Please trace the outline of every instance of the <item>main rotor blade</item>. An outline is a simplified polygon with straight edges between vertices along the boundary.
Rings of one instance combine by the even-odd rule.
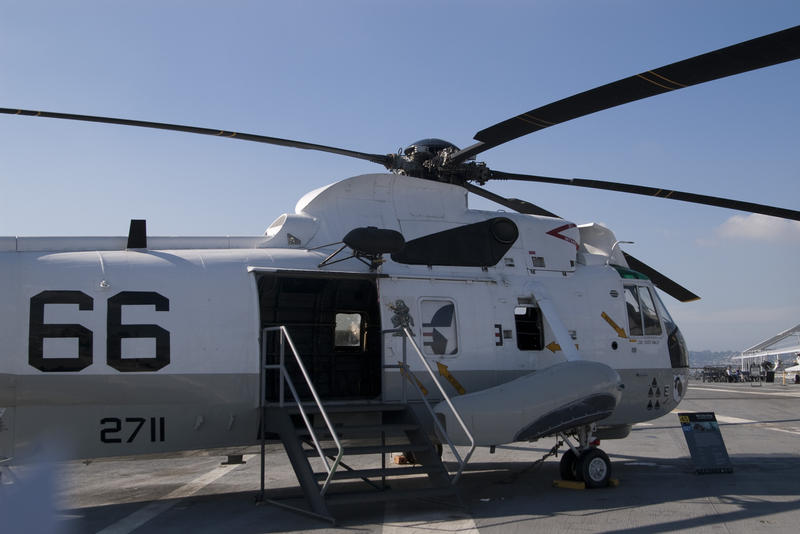
[[[386,155],[370,154],[339,148],[293,140],[277,138],[253,134],[165,123],[85,115],[51,112],[0,108],[0,113],[14,115],[37,116],[52,118],[123,125],[157,129],[231,138],[268,144],[327,152],[369,161],[383,165],[389,164],[389,159]]]
[[[665,198],[756,213],[792,220],[800,221],[800,211],[719,197],[691,193],[624,183],[595,180],[554,178],[534,175],[515,174],[498,171],[491,171],[491,179],[513,180],[575,186],[587,188],[599,189]]]
[[[681,302],[687,302],[699,300],[699,296],[688,290],[653,268],[629,254],[623,251],[623,256],[631,269],[647,276],[653,283],[657,287],[663,291]]]
[[[652,96],[800,58],[800,25],[791,28],[707,53],[613,82],[532,110],[494,125],[478,132],[473,138],[479,142],[454,154],[451,161],[461,162],[477,154],[506,142],[539,130],[596,112]]]
[[[467,191],[487,199],[521,213],[559,218],[561,217],[538,206],[526,201],[514,198],[508,198],[501,196],[479,187],[468,183],[461,184]]]

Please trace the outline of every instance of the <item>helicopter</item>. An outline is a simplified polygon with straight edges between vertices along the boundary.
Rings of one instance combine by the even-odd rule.
[[[719,197],[615,182],[503,172],[476,160],[478,155],[509,141],[598,111],[699,84],[800,58],[800,30],[798,26],[625,78],[522,113],[478,132],[465,149],[437,138],[424,138],[395,153],[377,154],[249,133],[119,118],[5,108],[0,113],[179,131],[323,152],[373,162],[390,172],[351,177],[305,194],[291,213],[281,214],[260,237],[148,237],[144,220],[132,220],[127,237],[0,238],[0,457],[9,463],[26,461],[50,443],[62,448],[62,457],[80,459],[254,445],[269,435],[283,435],[265,411],[286,411],[285,400],[293,398],[310,432],[313,428],[304,407],[312,398],[336,441],[324,408],[407,406],[433,444],[470,447],[489,446],[555,437],[568,445],[560,465],[561,476],[601,488],[609,483],[612,464],[598,442],[626,437],[634,424],[658,418],[676,408],[686,394],[689,356],[682,335],[656,289],[685,303],[700,297],[626,251],[611,230],[597,223],[579,225],[528,201],[497,195],[482,186],[497,180],[546,183],[630,193],[800,220],[796,210]],[[468,192],[512,210],[500,213],[467,208]],[[340,446],[332,469],[328,469],[323,493],[343,455]],[[296,357],[283,356],[287,344]]]

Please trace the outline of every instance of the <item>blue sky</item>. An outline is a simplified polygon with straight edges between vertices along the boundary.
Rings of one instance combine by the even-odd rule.
[[[0,106],[112,116],[212,127],[309,141],[382,154],[424,137],[440,137],[466,147],[478,130],[524,111],[617,79],[800,23],[800,2],[683,1],[379,2],[358,1],[316,2],[81,1],[68,3],[0,0]],[[130,218],[146,218],[152,235],[257,235],[309,190],[348,176],[381,171],[371,163],[326,154],[177,133],[0,115],[0,235],[124,235]],[[800,60],[637,102],[547,129],[483,153],[480,158],[494,169],[552,176],[605,179],[689,191],[800,209],[799,98]],[[621,240],[635,241],[625,249],[701,295],[703,300],[685,305],[664,297],[693,350],[743,349],[800,322],[800,224],[665,200],[539,184],[496,183],[491,190],[531,201],[578,223],[597,221],[610,226]],[[474,208],[495,209],[487,200],[470,199]]]

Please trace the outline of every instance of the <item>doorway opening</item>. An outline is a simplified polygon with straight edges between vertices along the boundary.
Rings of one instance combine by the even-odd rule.
[[[256,273],[260,308],[261,329],[278,325],[286,327],[310,376],[315,389],[322,400],[360,400],[377,398],[381,393],[381,330],[376,280],[374,276],[369,277],[328,273],[323,275],[288,272],[284,273]],[[285,360],[288,372],[302,399],[311,399],[310,392],[287,346]],[[267,364],[279,363],[279,334],[271,331],[261,343],[266,343]],[[267,374],[267,401],[278,401],[278,372],[272,371]],[[287,401],[292,394],[286,391]]]

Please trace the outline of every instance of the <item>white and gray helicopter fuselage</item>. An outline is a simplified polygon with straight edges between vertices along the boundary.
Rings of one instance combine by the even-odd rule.
[[[632,424],[657,418],[674,409],[685,394],[687,375],[686,351],[679,333],[649,280],[628,269],[613,233],[597,224],[578,226],[560,218],[468,210],[464,188],[395,174],[374,174],[350,178],[305,195],[292,213],[279,217],[262,236],[250,238],[149,238],[146,249],[126,249],[126,238],[0,238],[0,457],[22,461],[46,450],[63,458],[89,458],[251,445],[258,442],[260,341],[264,327],[297,324],[297,344],[323,397],[342,403],[354,398],[389,402],[399,400],[408,384],[396,365],[402,358],[402,337],[381,332],[407,326],[462,412],[479,445],[494,445],[543,435],[521,432],[546,402],[570,403],[593,387],[593,368],[554,367],[568,362],[598,362],[611,370],[595,379],[601,390],[614,397],[613,413],[596,423],[598,437],[625,437]],[[374,227],[400,232],[407,241],[500,217],[513,221],[520,232],[495,265],[471,266],[401,263],[385,255],[376,269],[355,258],[320,266],[353,228]],[[436,398],[437,393],[418,358],[407,357],[412,375]],[[519,380],[539,375],[545,378],[528,384]],[[463,243],[462,252],[467,255],[473,244]],[[547,369],[567,369],[558,375]]]

